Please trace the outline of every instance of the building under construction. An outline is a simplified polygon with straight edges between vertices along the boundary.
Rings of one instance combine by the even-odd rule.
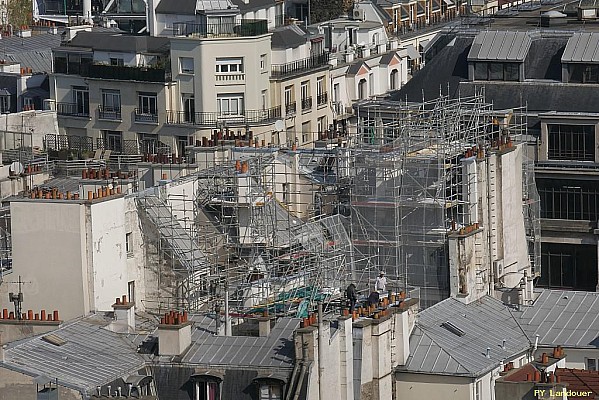
[[[380,271],[387,273],[387,291],[414,291],[425,308],[451,295],[472,299],[488,293],[518,304],[531,300],[532,279],[539,267],[538,199],[520,136],[526,132],[522,110],[495,111],[481,96],[456,100],[443,97],[433,102],[413,104],[369,100],[355,106],[355,131],[341,137],[334,133],[322,135],[312,149],[272,147],[248,133],[216,131],[213,138],[187,148],[186,161],[165,163],[159,156],[143,156],[144,162],[120,159],[113,153],[107,160],[63,161],[43,170],[55,177],[42,184],[25,184],[30,195],[10,200],[10,213],[14,218],[11,237],[14,271],[42,289],[26,298],[40,308],[53,296],[35,266],[42,262],[54,265],[48,278],[71,282],[77,270],[82,280],[74,286],[83,306],[75,309],[73,297],[53,300],[67,318],[110,308],[114,297],[126,292],[142,310],[159,313],[174,307],[192,311],[209,310],[242,316],[260,313],[305,315],[318,304],[342,306],[346,286],[353,283],[364,297],[368,296]],[[86,242],[73,235],[71,250],[64,239],[54,243],[56,224],[53,215],[74,215],[66,209],[78,210],[68,232],[86,232]],[[29,220],[39,236],[35,253],[30,251],[31,234],[26,228]],[[64,264],[64,254],[81,254]]]

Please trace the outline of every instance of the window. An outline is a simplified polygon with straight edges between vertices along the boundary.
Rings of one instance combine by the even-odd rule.
[[[326,104],[327,100],[327,96],[325,84],[324,77],[318,77],[316,83],[317,100],[317,104],[320,105]]]
[[[118,153],[122,152],[122,132],[105,130],[103,133],[104,140],[105,150],[110,150],[114,151]]]
[[[139,112],[143,114],[147,114],[156,115],[157,113],[157,97],[156,93],[152,93],[140,92],[138,95],[138,102]]]
[[[580,83],[599,83],[599,65],[587,64],[568,64],[569,82]]]
[[[294,99],[294,87],[295,86],[292,85],[285,87],[284,95],[285,107],[285,113],[288,114],[292,114],[296,112],[296,103]]]
[[[195,122],[195,103],[194,96],[189,94],[183,94],[182,97],[183,108],[184,114],[183,119],[184,117],[184,122],[193,123]]]
[[[76,115],[89,116],[89,91],[87,87],[73,87],[73,101]]]
[[[195,389],[194,400],[219,400],[219,383],[215,381],[199,381],[195,383]]]
[[[179,58],[180,68],[180,73],[187,74],[193,74],[194,72],[194,60],[193,58],[185,57],[181,57]]]
[[[305,82],[301,82],[301,99],[302,111],[311,109],[312,105],[312,99],[310,95],[310,88],[309,81],[303,81]]]
[[[582,180],[548,179],[537,179],[537,185],[541,203],[541,218],[591,221],[595,221],[599,220],[599,186],[593,181]]]
[[[267,56],[266,54],[262,54],[260,57],[260,69],[262,72],[266,71],[267,66],[267,62],[266,58]]]
[[[594,161],[595,157],[595,125],[589,125],[551,124],[547,124],[548,136],[548,158],[554,160]]]
[[[131,303],[135,303],[136,298],[135,293],[135,281],[129,281],[128,284],[128,296],[129,300]]]
[[[10,96],[6,95],[0,95],[0,112],[3,113],[9,113],[10,111]]]
[[[243,115],[244,111],[244,98],[243,94],[224,94],[222,95],[217,95],[217,110],[219,115],[231,115],[235,116],[239,115]]]
[[[110,65],[113,66],[124,66],[124,59],[122,58],[110,58]]]
[[[302,123],[302,143],[305,144],[311,141],[312,137],[310,122],[309,120],[308,122],[306,122]]]
[[[34,99],[30,97],[24,97],[23,100],[23,105],[25,110],[32,110],[35,108],[34,103]]]
[[[482,62],[476,62],[474,65],[474,80],[479,80],[513,81],[518,81],[520,77],[520,63]]]
[[[317,130],[319,134],[320,134],[326,131],[327,127],[327,118],[328,117],[324,116],[317,119]]]
[[[586,370],[597,371],[597,367],[598,363],[597,364],[597,359],[591,358],[586,358]]]
[[[547,288],[588,291],[595,291],[597,283],[597,246],[582,244],[541,243],[541,275],[538,282],[538,286]],[[599,366],[595,361],[595,367],[599,369]]]
[[[361,79],[358,84],[358,99],[365,99],[367,96],[367,84],[366,79]]]
[[[128,256],[132,256],[133,254],[133,250],[132,233],[126,233],[126,244],[126,252]]]
[[[216,58],[216,73],[244,73],[243,64],[243,58]]]
[[[268,107],[267,94],[267,90],[262,90],[261,95],[262,110],[266,110]]]
[[[271,384],[267,385],[260,385],[260,400],[282,400],[282,389],[281,385]]]
[[[370,74],[369,77],[369,95],[372,96],[374,95],[374,86],[375,88],[374,81],[374,74]]]
[[[481,400],[482,390],[482,380],[478,380],[475,384],[475,397],[474,395],[475,400]]]
[[[104,111],[109,112],[113,112],[118,111],[120,112],[121,105],[120,96],[120,91],[116,90],[102,90],[102,104]]]
[[[310,92],[309,81],[305,81],[301,82],[301,100],[303,101],[308,98],[310,97]]]

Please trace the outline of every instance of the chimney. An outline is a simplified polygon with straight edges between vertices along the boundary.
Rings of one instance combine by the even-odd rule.
[[[159,356],[181,356],[187,348],[191,345],[191,323],[187,319],[187,312],[180,313],[176,311],[172,311],[163,316],[158,327],[159,349]]]
[[[123,294],[122,298],[116,298],[116,300],[112,307],[114,311],[115,324],[120,325],[131,328],[134,332],[136,323],[135,318],[135,310],[134,303],[127,301],[127,296]]]
[[[396,313],[392,317],[396,319],[394,325],[395,333],[395,337],[397,353],[396,361],[397,365],[405,365],[410,354],[409,345],[410,336],[415,324],[415,315],[418,311],[419,303],[419,299],[412,298],[410,299],[402,300],[398,305],[394,305],[390,308]]]
[[[271,329],[271,318],[267,316],[263,316],[258,318],[259,328],[259,336],[261,337],[265,337],[269,336]]]

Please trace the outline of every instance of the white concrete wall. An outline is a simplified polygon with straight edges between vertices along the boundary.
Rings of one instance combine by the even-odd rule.
[[[5,114],[0,114],[0,131],[7,132],[0,137],[0,150],[19,148],[21,144],[25,147],[36,147],[43,150],[45,134],[57,134],[59,129],[58,126],[57,116],[55,111],[25,111],[17,113]]]
[[[71,202],[47,200],[25,200],[10,202],[13,255],[13,277],[21,276],[22,280],[28,283],[23,286],[24,299],[23,308],[38,310],[59,310],[61,319],[69,319],[86,314],[91,311],[89,296],[90,287],[88,279],[86,245],[85,205],[78,202]],[[3,296],[0,300],[1,308],[12,308],[12,303],[8,304],[7,299]],[[18,287],[14,286],[11,291],[18,292]]]
[[[471,378],[466,378],[446,376],[405,373],[396,373],[396,387],[395,400],[417,400],[430,399],[459,400],[469,400],[473,399],[473,384]]]
[[[101,311],[112,311],[112,305],[117,297],[127,294],[127,257],[125,240],[126,236],[125,221],[125,203],[123,197],[116,197],[108,200],[91,203],[91,227],[93,251],[92,256],[92,263],[94,282],[94,297],[95,309]]]

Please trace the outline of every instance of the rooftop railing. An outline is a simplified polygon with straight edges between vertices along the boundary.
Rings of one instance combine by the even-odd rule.
[[[266,123],[275,121],[281,118],[281,107],[273,107],[273,108],[261,110],[247,110],[236,115],[227,115],[216,112],[197,112],[193,113],[182,111],[167,111],[167,115],[166,124],[185,124],[216,127],[217,125],[224,124],[228,126]]]
[[[268,24],[267,20],[262,20],[246,19],[239,22],[203,23],[199,23],[181,22],[173,23],[173,36],[190,36],[202,38],[237,37],[250,37],[262,35],[268,33]]]
[[[272,65],[271,74],[271,78],[282,78],[291,75],[309,71],[313,69],[325,66],[329,60],[329,52],[323,52],[323,53],[310,56],[310,57],[283,64],[276,64]]]

